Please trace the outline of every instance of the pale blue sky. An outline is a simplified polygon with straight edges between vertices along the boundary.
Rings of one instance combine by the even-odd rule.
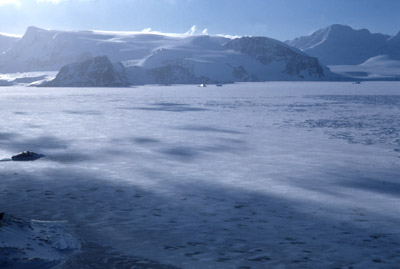
[[[34,25],[42,28],[68,30],[92,29],[103,30],[128,30],[137,31],[147,28],[163,32],[184,33],[194,24],[201,30],[207,28],[209,34],[254,35],[261,35],[283,40],[291,39],[298,36],[308,34],[315,30],[334,23],[347,24],[357,29],[366,28],[374,32],[380,32],[393,35],[400,31],[400,0],[395,0],[0,0],[0,32],[23,34],[27,26]]]

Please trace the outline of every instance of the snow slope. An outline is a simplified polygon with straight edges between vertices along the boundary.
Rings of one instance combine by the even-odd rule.
[[[32,163],[0,162],[0,203],[3,210],[17,216],[49,220],[68,220],[72,230],[87,246],[63,268],[149,268],[171,268],[167,264],[183,268],[397,268],[400,263],[400,208],[399,161],[400,151],[399,82],[366,82],[358,85],[342,82],[271,82],[267,83],[238,83],[221,87],[173,86],[168,87],[144,86],[133,88],[91,88],[83,89],[67,88],[3,87],[0,92],[0,159],[24,150],[44,153],[46,157]]]
[[[400,61],[393,60],[386,55],[380,55],[369,59],[363,63],[359,65],[342,65],[330,66],[330,69],[334,72],[344,76],[360,79],[379,80],[400,80]]]
[[[319,59],[323,64],[330,65],[355,65],[360,64],[372,57],[380,55],[391,55],[392,52],[400,50],[399,44],[394,45],[395,41],[389,42],[390,36],[377,33],[371,33],[366,29],[357,30],[345,25],[335,24],[316,31],[308,36],[303,36],[290,41],[286,41],[286,44],[300,49],[306,53]],[[391,43],[392,49],[388,48],[389,43]]]
[[[11,86],[15,85],[24,86],[36,86],[41,84],[46,81],[48,81],[54,79],[58,72],[52,71],[39,72],[41,71],[37,72],[11,73],[0,74],[0,86]]]
[[[46,30],[30,26],[23,37],[6,53],[0,56],[0,72],[13,72],[44,71],[51,70],[56,71],[66,64],[83,62],[94,57],[106,55],[113,62],[121,62],[127,69],[128,79],[135,84],[159,83],[163,84],[180,83],[208,83],[246,81],[284,80],[322,80],[331,79],[335,77],[327,68],[320,65],[316,59],[289,47],[281,42],[267,38],[253,37],[239,38],[240,47],[228,45],[236,41],[229,38],[218,36],[178,34],[165,34],[149,32],[115,32],[93,31],[78,31],[74,32]],[[267,62],[248,53],[248,49],[260,50],[270,54]]]
[[[400,61],[400,30],[397,34],[389,38],[386,43],[384,52],[391,56],[389,58]]]
[[[1,33],[0,34],[0,54],[2,54],[10,48],[11,48],[13,44],[17,42],[19,39],[20,38],[14,35],[12,35]]]

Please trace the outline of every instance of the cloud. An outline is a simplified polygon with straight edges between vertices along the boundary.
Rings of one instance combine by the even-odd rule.
[[[13,5],[19,7],[23,4],[27,4],[28,1],[24,0],[0,0],[0,6],[11,5]],[[61,2],[65,2],[70,0],[36,0],[36,3],[45,3],[56,4],[60,4]]]
[[[48,4],[57,5],[61,3],[73,1],[74,2],[93,2],[97,0],[0,0],[0,7],[8,5],[13,5],[17,7],[20,7],[29,3],[46,4]]]
[[[14,34],[1,32],[0,31],[0,35],[11,37],[20,38],[23,36],[18,34]]]
[[[69,0],[38,0],[35,2],[40,3],[47,3],[56,4],[60,4],[61,2],[65,2]]]
[[[21,5],[21,1],[19,0],[0,0],[0,6],[9,5],[13,5],[19,7]]]
[[[144,29],[140,32],[146,33],[150,33],[152,30],[152,28],[146,28]]]
[[[193,1],[191,0],[162,0],[162,1],[167,3],[173,5],[181,3],[189,3]]]
[[[200,35],[198,34],[205,35],[210,35],[208,34],[208,30],[207,28],[203,29],[200,33],[200,29],[199,31],[196,25],[194,25],[184,34],[187,35]]]
[[[197,26],[195,25],[194,25],[189,29],[190,30],[185,33],[187,35],[194,35],[195,34],[197,30]]]

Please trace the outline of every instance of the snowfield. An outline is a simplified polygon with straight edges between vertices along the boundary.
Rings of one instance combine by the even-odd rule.
[[[37,220],[68,221],[71,231],[81,242],[81,250],[56,268],[368,268],[397,268],[400,263],[400,82],[369,82],[358,85],[346,82],[270,82],[266,83],[243,83],[202,88],[195,86],[145,86],[134,88],[58,88],[0,87],[0,159],[28,150],[44,154],[45,158],[32,162],[0,162],[0,210],[18,217]]]

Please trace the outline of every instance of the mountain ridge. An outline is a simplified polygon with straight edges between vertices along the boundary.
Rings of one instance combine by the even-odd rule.
[[[296,80],[330,80],[337,77],[326,66],[322,66],[316,58],[308,55],[277,40],[265,37],[250,37],[230,38],[222,36],[175,34],[132,32],[78,31],[47,30],[32,26],[27,28],[26,33],[5,53],[0,56],[0,72],[9,72],[59,71],[63,66],[74,63],[81,63],[105,55],[111,63],[121,62],[125,69],[129,81],[133,84],[146,84],[155,83],[162,84],[185,83],[225,83],[245,81]]]
[[[371,58],[381,55],[387,55],[395,60],[400,60],[400,34],[392,36],[379,33],[372,33],[366,29],[361,29],[357,30],[347,25],[334,24],[320,29],[307,36],[303,36],[290,40],[284,42],[291,46],[293,46],[312,56],[317,57],[323,63],[327,65],[356,65],[361,64]]]

